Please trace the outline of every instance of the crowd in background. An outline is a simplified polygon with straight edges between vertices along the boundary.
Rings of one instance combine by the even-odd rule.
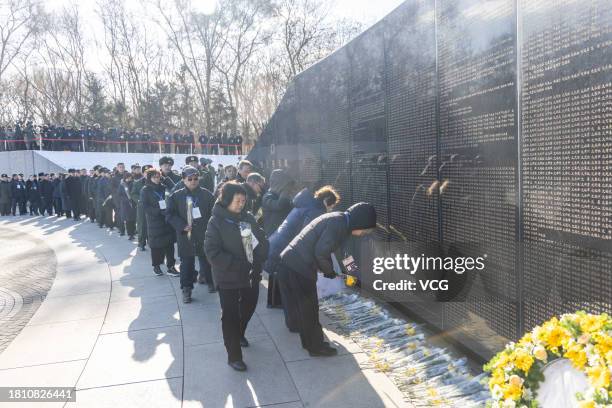
[[[216,155],[220,154],[235,155],[243,154],[243,140],[240,134],[233,134],[229,132],[219,132],[209,135],[203,132],[171,130],[155,131],[151,132],[140,129],[133,129],[113,128],[103,129],[97,124],[78,127],[48,124],[42,125],[35,125],[30,121],[21,121],[12,126],[0,126],[0,151],[29,150],[73,151],[98,152],[120,152],[182,154],[207,154]]]

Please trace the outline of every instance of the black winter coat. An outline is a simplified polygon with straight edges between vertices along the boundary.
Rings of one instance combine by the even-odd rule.
[[[261,279],[262,266],[266,259],[268,251],[268,242],[264,232],[249,212],[244,211],[240,214],[233,214],[217,203],[213,209],[213,215],[208,224],[204,246],[207,258],[211,265],[215,283],[222,289],[231,289],[252,287],[258,284]],[[240,227],[240,221],[249,223],[254,234],[259,243],[253,250],[253,264],[249,264],[242,242]]]
[[[289,267],[306,278],[313,280],[317,280],[317,270],[328,276],[335,274],[331,258],[331,254],[338,248],[345,239],[349,237],[350,232],[347,215],[343,212],[332,212],[320,216],[308,224],[287,246],[281,253],[280,257],[283,264]]]
[[[7,204],[11,203],[12,197],[12,187],[10,182],[6,181],[1,181],[0,184],[0,204]]]
[[[11,184],[12,197],[15,199],[20,200],[26,200],[27,196],[26,185],[24,181],[12,181]]]
[[[292,202],[290,198],[286,196],[282,196],[273,192],[269,191],[262,197],[263,223],[264,231],[268,237],[277,230],[292,209]]]
[[[131,186],[132,182],[127,183],[123,181],[117,190],[118,200],[118,207],[119,217],[121,221],[130,222],[136,222],[136,204],[132,201],[129,193]]]
[[[79,199],[82,193],[81,181],[78,176],[70,176],[65,179],[66,190],[66,194],[69,198],[74,200]]]
[[[186,188],[183,188],[170,195],[167,200],[167,204],[166,221],[173,226],[176,233],[179,257],[193,256],[204,256],[204,240],[208,222],[212,214],[212,209],[215,201],[212,193],[205,189],[198,187],[194,191],[190,191]],[[184,229],[187,225],[187,197],[192,197],[194,208],[198,206],[201,216],[193,220],[190,240]]]
[[[166,222],[165,214],[167,210],[161,210],[159,206],[159,201],[165,199],[165,187],[161,184],[157,185],[148,181],[141,191],[140,198],[145,213],[147,229],[147,240],[151,248],[163,248],[175,242],[175,232],[171,225]]]
[[[30,203],[37,203],[41,202],[41,197],[39,185],[38,181],[31,181],[33,182],[27,181],[29,182],[27,190],[27,198]]]
[[[173,190],[177,183],[181,182],[181,177],[176,174],[172,172],[171,172],[167,174],[162,174],[161,183],[161,184],[165,186],[166,190],[170,193]]]
[[[46,201],[49,202],[53,200],[53,196],[54,188],[52,181],[48,180],[42,180],[40,183],[40,190],[42,198]]]

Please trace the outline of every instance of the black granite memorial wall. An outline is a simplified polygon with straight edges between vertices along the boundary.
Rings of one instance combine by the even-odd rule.
[[[415,294],[415,301],[404,302],[405,309],[450,334],[485,358],[529,329],[556,314],[579,309],[611,313],[612,285],[612,0],[581,2],[566,0],[409,0],[353,41],[295,77],[250,157],[266,168],[285,167],[305,186],[335,185],[342,194],[342,209],[357,201],[368,201],[376,206],[381,226],[375,239],[391,248],[396,241],[413,252],[458,256],[487,256],[486,272],[468,276],[460,296],[443,299]],[[355,241],[350,247],[365,269],[369,266]]]

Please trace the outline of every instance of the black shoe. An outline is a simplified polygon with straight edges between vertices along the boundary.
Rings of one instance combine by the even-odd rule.
[[[135,239],[134,235],[130,235],[129,237],[128,235],[128,240],[130,240],[131,241]]]
[[[104,228],[104,226],[102,225],[98,225],[100,229]],[[58,217],[59,217],[59,216],[58,215]]]
[[[299,329],[295,328],[288,328],[288,330],[292,333],[299,333]]]
[[[168,267],[167,272],[169,275],[177,277],[178,276],[180,276],[180,272],[176,270],[175,266],[170,266],[172,267]]]
[[[142,252],[146,251],[146,250],[145,246],[140,246],[142,247],[139,247]]]
[[[244,337],[243,336],[240,340],[240,346],[243,347],[248,347],[249,345],[249,344],[248,340]]]
[[[125,232],[120,232],[119,236],[120,235],[121,236],[125,236],[126,235]]]
[[[247,367],[245,363],[241,360],[237,361],[231,362],[228,362],[228,365],[237,371],[246,371],[247,369]]]
[[[217,291],[214,285],[210,284],[208,286],[208,293],[216,293]]]
[[[308,350],[309,351],[309,355],[313,357],[325,357],[334,356],[338,354],[337,349],[334,348],[328,345],[322,344],[324,345],[322,345],[316,349]]]
[[[154,269],[154,273],[158,276],[162,276],[163,275],[163,271],[161,269],[159,265],[155,266],[154,265],[153,271]]]
[[[183,303],[191,303],[192,299],[191,297],[192,289],[190,288],[184,288],[182,289],[183,299]]]

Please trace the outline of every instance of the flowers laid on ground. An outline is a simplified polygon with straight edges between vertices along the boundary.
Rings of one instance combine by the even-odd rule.
[[[594,315],[581,311],[576,313],[562,315],[560,319],[555,317],[525,335],[516,343],[510,343],[484,366],[484,370],[491,374],[488,383],[493,399],[487,404],[491,408],[534,408],[538,406],[536,399],[539,384],[544,380],[543,369],[546,364],[558,358],[567,358],[575,368],[585,373],[588,379],[589,387],[585,393],[576,395],[579,408],[600,408],[612,406],[612,387],[611,383],[612,365],[612,319],[606,314]]]

